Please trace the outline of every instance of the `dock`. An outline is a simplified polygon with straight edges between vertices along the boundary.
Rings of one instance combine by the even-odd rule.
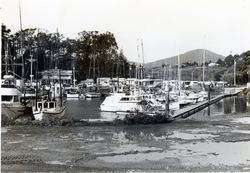
[[[244,88],[226,88],[225,91],[223,95],[219,95],[210,99],[211,100],[201,102],[194,105],[192,105],[182,109],[176,111],[171,117],[176,120],[176,119],[185,118],[186,118],[192,115],[211,105],[221,100],[226,97],[234,96],[240,93]]]

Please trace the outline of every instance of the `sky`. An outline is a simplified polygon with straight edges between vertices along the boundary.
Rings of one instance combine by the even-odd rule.
[[[57,28],[66,37],[72,38],[76,39],[81,31],[89,31],[93,30],[103,32],[110,31],[114,34],[119,47],[130,61],[142,62],[142,55],[141,46],[139,49],[139,58],[137,46],[143,41],[144,62],[150,62],[169,57],[195,49],[207,49],[216,53],[226,56],[230,54],[239,54],[250,49],[250,0],[5,0],[1,0],[0,8],[1,19],[1,23],[3,23],[14,32],[20,30],[19,17],[19,1],[21,5],[23,29],[28,28],[40,28],[52,32],[56,32]]]

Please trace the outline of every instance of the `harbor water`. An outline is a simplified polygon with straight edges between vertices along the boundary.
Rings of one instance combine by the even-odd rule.
[[[86,99],[69,99],[66,101],[66,105],[67,109],[66,112],[66,116],[72,118],[73,120],[90,119],[104,119],[117,117],[115,113],[107,112],[101,112],[100,109],[100,104],[103,102],[104,98],[88,98]],[[199,118],[210,118],[215,116],[224,115],[235,113],[243,113],[247,111],[247,102],[245,98],[243,97],[227,97],[222,100],[199,112],[191,116],[192,117],[196,119]]]
[[[241,97],[227,97],[220,101],[186,119],[182,119],[166,124],[136,125],[116,125],[60,126],[45,127],[23,126],[9,126],[1,128],[2,142],[2,171],[23,171],[27,170],[38,171],[113,171],[117,172],[132,171],[198,171],[250,171],[250,115],[245,98]],[[67,116],[71,117],[75,120],[86,119],[101,119],[112,114],[100,112],[99,107],[103,99],[95,99],[87,100],[69,100],[66,102],[67,106]]]

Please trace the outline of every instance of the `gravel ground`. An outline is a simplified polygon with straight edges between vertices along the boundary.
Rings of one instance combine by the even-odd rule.
[[[201,117],[200,118],[194,117],[165,124],[141,125],[123,125],[67,126],[38,127],[30,126],[9,126],[1,128],[1,143],[2,147],[1,168],[2,172],[26,171],[27,172],[45,172],[49,171],[54,172],[80,172],[84,171],[103,172],[125,172],[129,171],[144,172],[208,171],[212,172],[217,171],[250,171],[250,117],[249,113],[242,113],[240,114],[228,114],[223,116]]]

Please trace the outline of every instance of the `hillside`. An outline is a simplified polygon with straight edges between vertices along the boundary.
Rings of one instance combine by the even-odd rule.
[[[187,52],[183,54],[180,54],[180,59],[181,63],[190,62],[192,62],[191,63],[195,61],[200,64],[202,63],[203,59],[203,54],[204,50],[202,49],[196,49]],[[145,64],[145,67],[151,68],[155,67],[159,67],[163,64],[177,64],[177,56],[173,56],[175,57],[171,57],[163,59],[148,63]],[[208,50],[206,50],[205,53],[205,61],[207,62],[211,61],[212,62],[216,62],[219,58],[222,60],[224,60],[225,57],[221,55],[215,53]]]

